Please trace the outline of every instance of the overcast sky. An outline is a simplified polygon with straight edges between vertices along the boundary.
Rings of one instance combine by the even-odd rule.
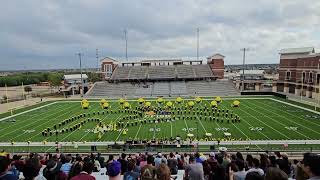
[[[320,48],[320,0],[194,0],[89,0],[2,0],[0,8],[0,70],[17,69],[69,68],[78,67],[78,59],[75,53],[83,52],[83,63],[85,67],[96,67],[95,51],[98,47],[100,57],[110,56],[119,59],[125,59],[125,50],[124,29],[128,29],[128,60],[139,57],[147,58],[158,57],[187,57],[191,58],[196,56],[196,28],[200,27],[200,56],[204,58],[215,53],[220,53],[226,56],[224,64],[240,64],[242,60],[241,48],[246,47],[251,49],[247,55],[247,63],[279,63],[279,49],[291,47],[305,47],[312,46],[316,48]]]

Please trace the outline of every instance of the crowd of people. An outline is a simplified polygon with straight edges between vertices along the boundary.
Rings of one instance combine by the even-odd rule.
[[[10,155],[0,156],[0,180],[15,180],[19,179],[32,180],[95,180],[96,178],[92,172],[102,172],[102,168],[107,170],[99,175],[104,176],[108,176],[110,180],[118,180],[122,179],[127,180],[160,180],[183,179],[177,175],[180,170],[184,171],[182,178],[188,180],[283,180],[292,179],[303,180],[307,179],[314,180],[320,179],[320,155],[312,153],[305,153],[301,161],[295,160],[289,160],[287,155],[277,152],[260,154],[260,157],[256,157],[249,154],[245,157],[239,152],[235,154],[231,154],[226,152],[210,153],[208,157],[201,153],[187,154],[173,153],[165,154],[160,153],[154,154],[145,153],[133,154],[122,154],[118,157],[111,155],[106,158],[100,154],[77,155],[65,154],[47,154],[43,155],[31,153],[27,157],[23,158],[17,155],[10,157]]]

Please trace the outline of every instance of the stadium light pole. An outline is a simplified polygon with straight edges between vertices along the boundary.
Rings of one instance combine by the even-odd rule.
[[[83,91],[79,94],[81,94],[81,97],[83,97],[84,91],[83,83],[82,68],[82,62],[81,57],[83,54],[79,52],[78,54],[77,52],[78,57],[79,57],[80,71],[81,85],[81,91]]]
[[[320,77],[318,80],[318,75],[317,73],[316,81],[318,84],[318,95],[317,96],[318,102],[317,103],[319,107],[320,98],[319,94],[320,96]],[[320,69],[319,67],[320,60],[320,58],[318,61],[318,74]],[[315,106],[315,111],[316,109],[316,104]]]
[[[243,92],[244,90],[244,73],[245,65],[246,51],[249,51],[249,48],[243,48],[239,50],[243,51],[243,64],[242,79],[242,88],[241,88]]]
[[[201,29],[197,28],[197,61],[199,61],[199,30]]]
[[[128,61],[127,48],[127,32],[128,34],[127,29],[124,30],[125,42],[125,53],[126,61]]]
[[[99,54],[98,49],[96,49],[96,53],[97,65],[97,72],[99,72],[99,57],[98,52]]]

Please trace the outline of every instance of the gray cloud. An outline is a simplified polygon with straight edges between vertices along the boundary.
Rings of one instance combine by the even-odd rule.
[[[84,53],[84,64],[88,67],[96,66],[95,49],[99,48],[101,56],[109,56],[124,60],[124,40],[123,33],[124,29],[128,29],[128,50],[129,58],[146,57],[196,57],[196,28],[200,27],[200,54],[202,58],[217,52],[225,55],[227,64],[240,64],[242,56],[240,48],[247,47],[252,49],[248,54],[247,63],[275,63],[279,62],[278,49],[289,47],[311,46],[320,47],[320,37],[318,33],[320,29],[320,1],[312,0],[307,3],[303,0],[227,0],[178,0],[174,1],[170,0],[153,1],[147,0],[134,1],[122,0],[81,0],[77,1],[69,0],[59,0],[55,1],[45,0],[5,0],[0,8],[0,22],[1,26],[0,37],[0,69],[49,68],[72,68],[78,66],[75,53],[80,51]]]

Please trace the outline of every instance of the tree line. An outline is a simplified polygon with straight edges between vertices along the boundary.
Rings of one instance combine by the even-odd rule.
[[[61,82],[64,74],[77,74],[78,72],[73,73],[55,72],[24,72],[22,73],[18,73],[11,75],[0,77],[0,87],[4,87],[5,85],[10,86],[17,86],[22,85],[22,83],[25,85],[33,84],[37,84],[41,82],[49,82],[51,86],[57,86],[61,85]],[[95,82],[100,80],[101,79],[99,75],[99,74],[92,72],[85,72],[88,76],[90,82]]]

